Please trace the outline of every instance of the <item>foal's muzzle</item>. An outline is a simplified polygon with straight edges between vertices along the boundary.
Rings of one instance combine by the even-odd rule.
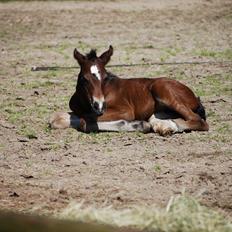
[[[94,99],[93,102],[92,106],[93,110],[97,115],[98,116],[104,115],[103,114],[106,108],[106,104],[105,101],[96,99]]]

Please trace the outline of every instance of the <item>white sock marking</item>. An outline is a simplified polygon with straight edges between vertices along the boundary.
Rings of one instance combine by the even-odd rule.
[[[169,129],[174,133],[178,132],[179,130],[177,125],[176,124],[176,123],[169,119],[166,120],[157,118],[156,119],[155,115],[152,115],[148,121],[149,121],[149,122],[152,126],[154,130],[162,128],[164,130]]]

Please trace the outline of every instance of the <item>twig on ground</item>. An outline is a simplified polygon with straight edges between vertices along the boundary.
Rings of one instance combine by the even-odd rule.
[[[232,61],[184,61],[182,62],[156,62],[144,63],[126,64],[118,64],[108,65],[109,69],[111,67],[127,67],[142,66],[146,66],[163,65],[202,65],[206,64],[210,65],[214,65],[218,64],[223,65],[230,66],[232,65]],[[76,66],[33,66],[31,69],[31,71],[44,71],[55,70],[53,71],[60,70],[73,69],[77,69],[80,67]]]

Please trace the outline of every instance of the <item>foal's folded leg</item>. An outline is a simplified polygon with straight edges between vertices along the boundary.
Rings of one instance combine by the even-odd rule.
[[[87,121],[83,119],[78,117],[73,113],[57,112],[52,115],[49,121],[51,128],[56,129],[74,128],[80,131],[87,132],[87,133],[91,132],[102,131],[116,131],[114,132],[126,131],[130,132],[137,131],[145,133],[149,132],[151,129],[150,123],[149,123],[145,121],[127,121],[125,120],[107,121],[96,122],[92,121]]]
[[[99,132],[100,131],[116,131],[121,132],[119,131],[132,132],[137,131],[141,132],[146,133],[150,132],[151,128],[151,124],[145,121],[130,121],[122,120],[118,120],[116,121],[102,122],[97,122]]]
[[[112,132],[134,132],[136,131],[146,133],[150,132],[151,128],[151,124],[145,121],[128,121],[124,120],[106,121],[95,122],[91,121],[84,121],[82,118],[80,124],[80,130],[87,133],[92,132],[102,131],[107,132],[105,131]]]

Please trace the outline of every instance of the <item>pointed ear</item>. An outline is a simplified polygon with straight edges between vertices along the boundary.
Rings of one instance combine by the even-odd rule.
[[[103,53],[99,58],[103,61],[104,65],[105,65],[109,62],[111,57],[113,54],[113,47],[110,45],[108,50]]]
[[[73,54],[75,59],[78,61],[79,65],[81,65],[85,62],[86,58],[84,55],[82,55],[75,47]]]

